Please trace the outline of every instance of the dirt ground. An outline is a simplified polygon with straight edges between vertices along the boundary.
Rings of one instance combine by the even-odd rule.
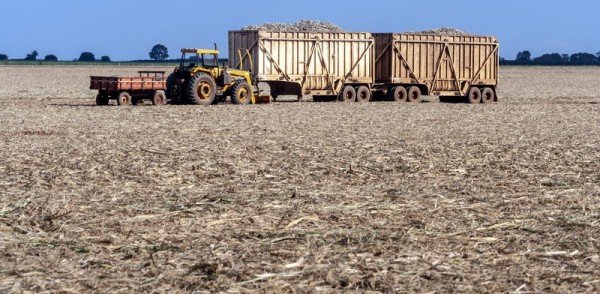
[[[441,104],[434,99],[416,105],[385,102],[367,104],[313,103],[281,103],[243,107],[224,105],[209,107],[186,106],[96,107],[86,83],[91,74],[133,74],[136,70],[124,68],[54,68],[0,67],[0,292],[42,291],[149,292],[359,291],[406,292],[600,292],[600,68],[502,68],[501,102],[494,105]]]

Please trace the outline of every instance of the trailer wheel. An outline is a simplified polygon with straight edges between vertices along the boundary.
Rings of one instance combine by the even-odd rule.
[[[107,95],[103,94],[98,94],[96,97],[96,105],[101,106],[105,106],[109,104],[109,97]]]
[[[406,88],[405,88],[401,86],[398,86],[393,88],[388,91],[388,95],[389,99],[394,101],[397,102],[407,102],[408,98],[408,94]]]
[[[162,106],[167,104],[167,98],[165,92],[161,90],[159,90],[155,92],[155,93],[152,100],[153,105],[158,106]]]
[[[481,91],[480,89],[476,87],[472,87],[469,91],[467,95],[467,99],[468,103],[474,104],[478,104],[481,103],[482,98]]]
[[[420,88],[416,86],[412,86],[408,88],[408,102],[414,103],[418,103],[422,101],[422,94]]]
[[[356,100],[356,96],[357,96],[355,88],[351,86],[345,86],[342,91],[340,95],[339,100],[342,102],[347,102],[345,103],[351,102],[355,102]]]
[[[216,96],[217,87],[215,82],[212,77],[203,73],[199,73],[190,79],[187,88],[187,95],[191,104],[208,106],[212,104]]]
[[[485,87],[487,88],[484,88],[481,94],[482,99],[482,103],[487,104],[493,103],[496,99],[495,100],[495,95],[494,90],[489,87]]]
[[[121,92],[117,98],[117,104],[120,106],[131,106],[132,104],[132,98],[130,94],[126,92]]]
[[[250,86],[245,80],[243,80],[236,82],[232,87],[231,101],[234,104],[246,105],[251,103],[253,92]]]
[[[359,86],[356,90],[357,101],[361,103],[366,103],[370,102],[371,98],[371,92],[369,88],[365,86]]]

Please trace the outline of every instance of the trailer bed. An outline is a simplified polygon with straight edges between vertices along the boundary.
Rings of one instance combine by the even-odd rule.
[[[147,91],[166,90],[166,80],[163,72],[140,71],[140,76],[136,77],[117,77],[95,76],[91,76],[91,83],[90,88],[91,90],[106,91]]]

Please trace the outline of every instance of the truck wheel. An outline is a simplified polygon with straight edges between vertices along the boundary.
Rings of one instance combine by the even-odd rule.
[[[232,86],[231,95],[231,100],[233,104],[246,105],[251,103],[253,93],[251,88],[250,86],[246,81],[242,80],[237,82]]]
[[[467,99],[468,103],[474,104],[478,104],[481,103],[482,98],[481,91],[480,89],[476,87],[472,87],[468,93],[467,95]]]
[[[408,94],[406,88],[405,88],[401,86],[398,86],[393,88],[388,91],[388,98],[396,102],[407,102],[408,98]]]
[[[162,106],[167,104],[167,100],[165,92],[161,90],[157,90],[159,91],[156,91],[152,99],[153,105],[158,106]]]
[[[351,102],[355,102],[357,94],[355,88],[351,86],[345,86],[342,91],[339,98],[339,101],[348,103]]]
[[[101,106],[105,106],[109,104],[109,99],[107,95],[99,94],[96,97],[96,105]]]
[[[131,106],[132,104],[132,98],[130,94],[126,92],[121,92],[117,98],[117,104],[120,106]]]
[[[186,91],[188,99],[191,104],[199,105],[208,106],[212,104],[216,96],[217,87],[215,82],[213,78],[206,74],[202,73],[199,73],[192,77],[189,82]]]
[[[356,90],[357,101],[361,103],[366,103],[370,102],[371,98],[371,92],[369,88],[365,86],[359,86]]]
[[[481,94],[482,99],[482,103],[487,104],[493,103],[495,100],[495,95],[494,90],[489,87],[485,87],[487,88],[484,88]]]
[[[420,88],[416,86],[410,86],[408,90],[408,102],[414,103],[418,103],[422,101],[422,94]]]

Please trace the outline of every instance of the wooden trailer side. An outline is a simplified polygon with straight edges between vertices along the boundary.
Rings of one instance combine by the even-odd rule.
[[[389,34],[374,34],[377,43],[376,48],[376,82],[387,84],[421,85],[425,94],[448,96],[465,96],[472,86],[482,87],[487,86],[495,88],[498,84],[499,56],[499,43],[494,37],[476,36],[454,36],[411,34]]]
[[[250,31],[230,31],[229,36],[229,67],[251,69],[252,73],[258,76],[259,81],[268,83],[273,91],[278,94],[305,95],[337,95],[344,84],[365,85],[373,84],[375,76],[374,57],[375,52],[374,41],[370,33],[280,32]],[[252,57],[252,65],[248,56]]]

